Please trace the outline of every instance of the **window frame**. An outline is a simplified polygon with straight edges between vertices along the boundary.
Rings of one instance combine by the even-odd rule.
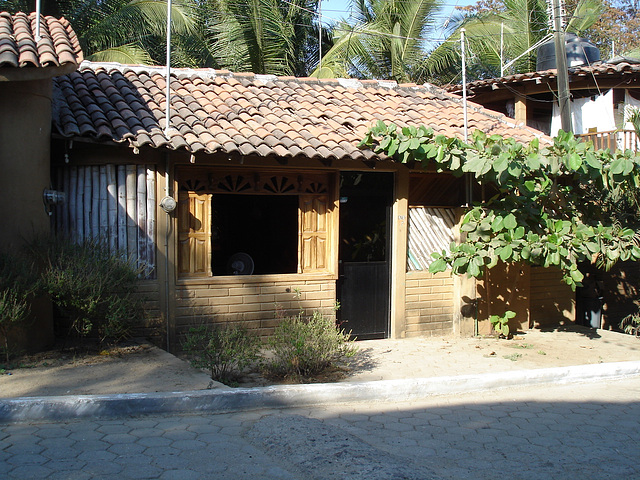
[[[177,167],[176,175],[178,189],[176,273],[179,280],[237,278],[237,275],[212,275],[212,197],[217,194],[240,195],[294,195],[298,197],[298,230],[297,273],[280,273],[240,276],[246,279],[252,278],[294,275],[318,274],[335,276],[337,260],[335,235],[339,204],[335,191],[336,173],[331,171],[315,171],[251,168]],[[189,264],[185,264],[187,256]]]

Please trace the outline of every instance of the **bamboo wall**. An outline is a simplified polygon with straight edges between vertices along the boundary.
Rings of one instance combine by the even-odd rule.
[[[97,166],[58,166],[52,175],[56,182],[55,189],[66,193],[66,202],[56,207],[52,221],[56,233],[66,235],[78,244],[87,241],[105,241],[112,253],[125,252],[129,258],[137,259],[138,265],[144,271],[143,276],[150,279],[156,278],[156,171],[154,165],[120,165],[109,164]]]
[[[434,274],[426,272],[409,272],[406,278],[406,336],[433,336],[448,335],[453,333],[453,299],[454,291],[453,278],[449,272]]]
[[[455,210],[451,208],[433,208],[421,206],[409,207],[408,253],[407,258],[407,271],[427,270],[433,259],[430,254],[449,249],[450,243],[454,241],[454,231],[456,224]]]

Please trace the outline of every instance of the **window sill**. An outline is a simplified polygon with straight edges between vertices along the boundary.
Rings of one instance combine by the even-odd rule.
[[[177,285],[236,285],[259,284],[272,284],[286,282],[296,283],[303,281],[333,281],[338,279],[337,275],[326,272],[320,273],[311,273],[299,274],[295,273],[289,274],[240,275],[209,276],[191,277],[182,277],[177,279]]]

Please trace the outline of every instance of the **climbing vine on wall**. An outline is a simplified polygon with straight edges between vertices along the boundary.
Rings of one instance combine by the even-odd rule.
[[[603,215],[602,192],[612,191],[625,192],[640,187],[640,157],[630,150],[624,152],[595,149],[592,143],[579,141],[570,133],[561,131],[550,144],[543,144],[536,138],[526,145],[498,135],[489,136],[479,131],[474,132],[467,143],[458,139],[434,134],[433,130],[424,126],[400,128],[380,121],[368,131],[360,146],[385,154],[401,162],[420,162],[425,168],[431,164],[439,171],[449,171],[457,175],[470,175],[484,187],[485,200],[471,206],[461,222],[461,231],[465,233],[460,244],[452,244],[449,252],[436,253],[429,269],[433,274],[451,268],[453,273],[481,277],[486,269],[494,267],[499,261],[510,263],[523,261],[533,265],[556,266],[562,270],[564,281],[575,290],[584,277],[578,267],[578,263],[599,258],[609,264],[622,260],[640,260],[640,249],[634,241],[635,231],[614,217]],[[598,195],[586,194],[598,191]]]

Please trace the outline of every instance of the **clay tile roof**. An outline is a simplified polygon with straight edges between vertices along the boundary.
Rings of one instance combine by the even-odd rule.
[[[569,67],[568,71],[570,80],[577,77],[589,77],[593,78],[602,77],[627,77],[630,75],[640,76],[640,64],[636,60],[619,57],[606,62],[597,63],[590,65],[584,65]],[[537,82],[543,81],[552,82],[556,82],[557,72],[556,68],[543,71],[514,74],[498,78],[492,78],[479,80],[467,83],[467,91],[472,93],[484,90],[490,89],[495,85],[510,85],[521,84],[534,81]],[[462,85],[449,85],[442,87],[449,92],[462,95]]]
[[[369,128],[379,119],[399,125],[431,126],[436,132],[450,136],[462,136],[463,108],[460,98],[433,86],[398,85],[394,82],[346,80],[323,80],[248,74],[233,74],[227,71],[174,69],[172,79],[172,115],[168,137],[164,134],[165,116],[165,68],[84,62],[76,72],[54,79],[54,129],[58,135],[67,138],[80,136],[97,141],[110,135],[113,142],[128,142],[130,146],[179,149],[195,152],[288,157],[305,157],[321,159],[383,159],[372,152],[359,150],[357,146]],[[469,132],[476,129],[513,137],[521,141],[544,136],[540,131],[510,123],[509,119],[473,104],[469,104]]]
[[[13,15],[7,12],[0,12],[0,67],[24,68],[29,67],[57,67],[65,65],[77,66],[82,60],[82,53],[78,39],[75,33],[67,20],[63,18],[58,19],[50,16],[41,16],[40,29],[40,39],[36,39],[36,13],[28,14],[20,12]]]

